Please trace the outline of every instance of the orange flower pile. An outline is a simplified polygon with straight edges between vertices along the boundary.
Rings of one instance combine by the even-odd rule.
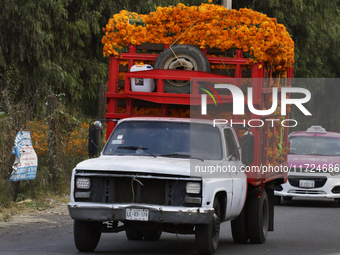
[[[104,45],[103,52],[104,56],[114,55],[116,58],[129,44],[138,45],[145,43],[163,43],[170,44],[175,43],[184,44],[199,45],[204,48],[208,46],[212,48],[217,48],[223,51],[231,49],[241,49],[249,55],[249,63],[255,63],[264,62],[266,66],[269,66],[278,71],[284,72],[294,64],[294,43],[284,25],[278,24],[275,18],[270,18],[266,15],[246,8],[238,10],[228,10],[222,6],[211,4],[203,4],[199,6],[193,6],[189,7],[182,4],[176,6],[162,7],[158,7],[156,11],[146,15],[140,15],[123,10],[119,13],[114,15],[103,30],[105,34],[101,40]]]
[[[67,155],[71,157],[78,157],[82,159],[87,153],[87,146],[88,142],[87,138],[88,134],[88,123],[83,122],[71,133],[69,135],[69,139],[67,139],[67,143],[63,145]],[[27,128],[31,132],[32,143],[34,148],[38,156],[38,158],[42,157],[47,156],[48,152],[48,133],[49,127],[44,122],[40,121],[29,121]]]

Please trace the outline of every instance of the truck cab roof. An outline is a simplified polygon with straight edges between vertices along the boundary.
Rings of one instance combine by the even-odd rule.
[[[124,122],[127,121],[154,121],[173,122],[194,123],[207,124],[213,125],[213,120],[211,119],[202,119],[190,118],[170,117],[132,117],[128,118],[125,118],[118,121],[118,123]],[[226,127],[230,127],[230,124],[228,123],[224,124],[218,124],[219,126]]]

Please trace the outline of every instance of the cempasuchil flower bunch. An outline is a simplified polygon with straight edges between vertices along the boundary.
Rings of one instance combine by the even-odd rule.
[[[103,30],[105,34],[102,39],[104,56],[112,56],[119,57],[119,53],[124,51],[129,44],[138,45],[145,43],[161,43],[170,44],[174,43],[182,44],[199,45],[203,48],[208,47],[217,48],[223,51],[231,49],[242,49],[249,57],[249,63],[256,63],[263,62],[277,71],[284,72],[294,64],[294,43],[284,25],[278,23],[275,18],[270,18],[266,15],[250,9],[245,8],[238,10],[228,10],[222,6],[211,4],[203,4],[199,6],[192,6],[188,7],[183,4],[179,4],[176,6],[162,7],[158,7],[156,11],[145,15],[130,12],[123,10],[119,13],[114,15]]]

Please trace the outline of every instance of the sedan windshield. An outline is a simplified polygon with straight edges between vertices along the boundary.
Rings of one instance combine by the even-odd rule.
[[[290,154],[309,155],[333,156],[340,156],[340,139],[332,137],[309,136],[311,137],[294,136],[289,139],[290,143]]]
[[[126,121],[117,126],[108,140],[103,152],[104,155],[124,155],[149,156],[158,157],[156,156],[179,158],[194,158],[202,160],[217,160],[222,159],[222,147],[221,143],[220,130],[216,127],[209,125],[193,123],[154,121]]]

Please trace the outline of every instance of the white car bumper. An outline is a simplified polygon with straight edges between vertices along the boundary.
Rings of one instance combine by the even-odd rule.
[[[340,199],[340,177],[334,177],[329,175],[325,176],[315,175],[302,176],[302,175],[298,176],[290,175],[287,182],[276,188],[273,194],[277,196],[290,197],[300,197],[321,198]],[[314,180],[315,186],[314,188],[308,188],[300,187],[300,180]]]

